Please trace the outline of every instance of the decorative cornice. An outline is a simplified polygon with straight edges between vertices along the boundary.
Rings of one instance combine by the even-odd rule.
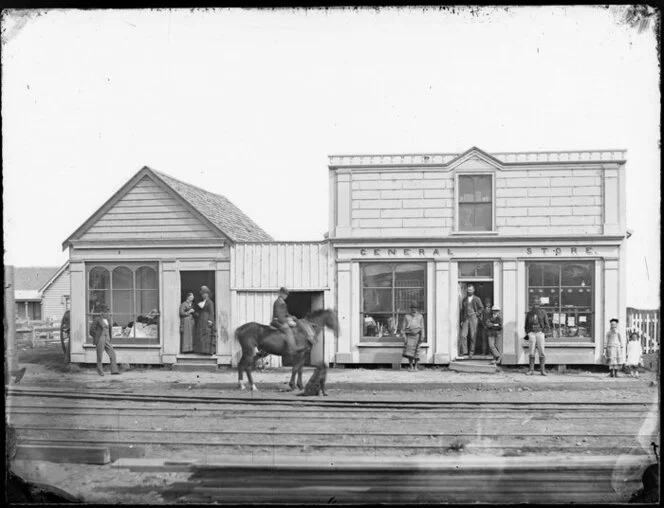
[[[615,162],[625,162],[627,150],[623,149],[606,149],[604,150],[551,151],[508,152],[487,153],[492,157],[505,164],[560,163],[567,163],[590,162],[594,163]],[[462,153],[399,154],[332,155],[329,156],[329,165],[331,169],[341,167],[366,167],[417,166],[446,166],[462,155],[467,155],[469,151]]]

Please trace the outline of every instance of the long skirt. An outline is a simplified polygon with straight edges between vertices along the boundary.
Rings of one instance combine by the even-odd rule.
[[[182,326],[181,335],[181,353],[189,353],[193,351],[193,341],[195,326],[195,320],[191,315],[186,317],[182,318],[181,322]]]
[[[624,364],[624,360],[622,357],[622,348],[618,345],[612,345],[607,347],[607,361],[610,367],[616,368],[620,367],[623,362]]]
[[[421,332],[414,334],[406,334],[406,342],[403,351],[402,356],[407,358],[411,358],[413,359],[418,358],[419,346],[420,342]]]

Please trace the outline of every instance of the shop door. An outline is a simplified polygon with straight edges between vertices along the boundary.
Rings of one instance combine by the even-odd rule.
[[[475,288],[475,295],[481,300],[483,305],[485,305],[487,298],[492,306],[494,302],[494,290],[493,281],[464,281],[458,283],[458,311],[460,316],[463,300],[467,295],[467,285],[472,284]],[[474,355],[481,355],[483,352],[483,348],[481,332],[481,328],[478,327],[478,331],[476,337]],[[463,340],[459,328],[459,341]],[[458,326],[462,326],[460,322]]]

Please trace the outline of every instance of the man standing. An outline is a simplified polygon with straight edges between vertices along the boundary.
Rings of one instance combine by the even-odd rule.
[[[463,300],[461,308],[461,315],[460,319],[461,327],[461,355],[464,356],[468,355],[471,360],[474,353],[476,339],[478,328],[478,321],[481,315],[483,308],[480,298],[474,295],[475,291],[474,285],[470,284],[467,287],[467,295]],[[470,349],[468,349],[468,338],[470,342]]]
[[[296,345],[294,335],[292,329],[297,325],[294,317],[289,314],[286,299],[289,293],[288,289],[282,286],[279,291],[279,295],[273,306],[273,316],[271,325],[281,330],[286,336],[288,344],[289,353],[292,357],[296,352]]]
[[[425,339],[424,320],[423,316],[420,312],[420,305],[417,301],[410,305],[410,314],[405,315],[402,333],[404,337],[404,349],[402,355],[408,359],[409,363],[409,370],[414,371],[418,370],[419,354],[419,346]]]
[[[490,311],[490,317],[484,321],[484,328],[487,335],[489,349],[494,358],[491,363],[494,364],[500,364],[502,361],[502,319],[500,315],[500,307],[495,304]],[[488,311],[485,308],[485,313]]]
[[[535,351],[536,347],[539,354],[539,358],[541,375],[546,376],[545,365],[545,333],[549,331],[549,324],[547,315],[540,307],[540,302],[539,297],[533,297],[530,310],[526,316],[525,330],[529,339],[529,370],[526,375],[534,375]]]
[[[97,371],[100,376],[104,375],[102,364],[103,356],[105,350],[110,358],[111,374],[116,375],[120,374],[117,364],[115,352],[111,344],[111,322],[108,313],[108,306],[100,303],[97,310],[101,313],[95,317],[90,329],[90,334],[93,338],[93,343],[96,347],[97,357]]]

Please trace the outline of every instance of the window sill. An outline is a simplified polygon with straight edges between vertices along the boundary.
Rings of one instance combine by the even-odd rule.
[[[557,347],[588,348],[594,348],[597,344],[593,342],[553,342],[545,341],[545,348]],[[529,341],[524,341],[523,348],[529,348]]]
[[[114,344],[111,340],[111,344],[114,349],[129,348],[134,348],[155,349],[159,349],[163,346],[160,344]],[[82,345],[86,349],[96,349],[96,346],[91,343],[86,343]]]
[[[357,343],[358,347],[375,348],[403,348],[404,346],[403,341],[399,342],[363,342]],[[423,348],[429,348],[429,343],[423,343],[418,347]]]
[[[499,234],[498,231],[454,231],[450,233],[450,236],[496,236]]]

